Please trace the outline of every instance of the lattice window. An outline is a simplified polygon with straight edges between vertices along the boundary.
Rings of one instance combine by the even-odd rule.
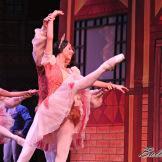
[[[85,75],[91,72],[97,68],[103,61],[113,56],[122,52],[122,53],[126,54],[127,32],[127,16],[126,14],[122,14],[120,15],[110,16],[106,16],[104,17],[91,19],[81,20],[75,22],[75,29],[74,44],[76,51],[75,59],[77,65],[80,69],[83,75]],[[106,81],[111,81],[115,83],[122,84],[124,84],[125,80],[125,62],[124,62],[114,68],[114,71],[110,72],[104,74],[100,79]]]

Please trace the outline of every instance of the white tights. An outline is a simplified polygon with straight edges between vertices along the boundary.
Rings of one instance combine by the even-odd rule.
[[[60,128],[57,133],[57,142],[56,151],[57,149],[56,153],[55,162],[66,162],[66,158],[67,159],[70,148],[71,142],[72,142],[72,138],[74,130],[74,125],[69,119],[65,121]],[[25,142],[24,146],[17,162],[28,162],[33,154],[36,148],[35,148],[31,146],[27,143]]]

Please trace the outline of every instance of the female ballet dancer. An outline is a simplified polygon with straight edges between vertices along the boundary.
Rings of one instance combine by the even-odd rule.
[[[52,15],[53,14],[49,14],[49,16],[48,16],[44,19],[42,28],[38,29],[39,28],[35,29],[35,35],[32,41],[33,47],[33,53],[32,51],[33,56],[36,66],[38,77],[39,92],[39,96],[38,105],[48,96],[47,83],[44,67],[41,63],[44,52],[46,46],[47,36],[47,25],[49,20],[50,22],[50,15]],[[115,84],[98,81],[97,81],[92,85],[94,86],[102,88],[105,88],[109,90],[113,89],[117,89],[123,93],[128,90],[127,88],[121,85],[117,85]],[[102,91],[98,91],[94,93],[93,92],[91,99],[91,107],[96,107],[101,104],[102,98]],[[49,148],[53,148],[49,146],[47,150],[44,150],[45,155],[46,159],[47,162],[54,162],[55,155],[55,151]],[[78,112],[73,110],[75,110],[76,109],[71,109],[74,111],[71,111],[71,117],[73,113],[73,122],[75,117],[76,122],[77,120],[77,116]],[[69,64],[71,60],[66,60],[66,65],[68,65]],[[80,98],[82,97],[77,95],[75,98]],[[56,11],[54,12],[57,14],[59,14],[60,13]],[[79,69],[76,70],[79,71]],[[38,106],[36,109],[37,110]],[[73,140],[74,141],[74,137]],[[76,142],[72,142],[74,143]]]
[[[72,120],[70,115],[72,107],[76,109],[80,106],[80,100],[76,99],[77,94],[84,95],[84,102],[89,102],[91,96],[88,90],[83,90],[93,85],[94,83],[102,73],[108,70],[112,70],[117,63],[121,62],[125,57],[121,54],[116,56],[110,59],[105,62],[96,70],[90,74],[83,78],[75,67],[70,69],[66,68],[67,64],[71,58],[73,56],[74,52],[70,43],[66,39],[54,45],[54,52],[57,56],[52,55],[53,33],[53,21],[55,16],[64,14],[60,11],[56,11],[51,14],[47,26],[47,40],[44,55],[42,59],[41,64],[44,66],[46,78],[47,83],[48,95],[44,101],[39,105],[32,125],[27,135],[26,140],[19,158],[17,162],[25,162],[29,160],[34,152],[36,147],[47,149],[50,143],[56,141],[56,147],[57,152],[55,162],[65,162],[69,151],[74,131],[75,124]],[[85,108],[86,104],[83,103],[84,106],[80,109],[80,114],[84,113],[84,114],[77,125],[80,123],[79,127],[79,131],[84,129],[88,118],[86,117],[89,115],[88,108],[86,111]]]
[[[23,100],[37,93],[37,90],[32,90],[16,92],[10,92],[1,88],[0,89],[0,144],[7,142],[8,138],[11,138],[15,140],[18,144],[23,145],[24,141],[24,139],[16,135],[12,134],[9,130],[12,126],[13,124],[13,120],[10,115],[6,112],[6,108],[11,108],[18,104],[19,103]]]

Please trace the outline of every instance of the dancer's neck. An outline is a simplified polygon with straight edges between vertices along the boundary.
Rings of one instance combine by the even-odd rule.
[[[66,65],[67,67],[66,62],[66,61],[64,57],[62,55],[58,55],[56,58],[56,62],[58,66],[62,69],[66,69]]]

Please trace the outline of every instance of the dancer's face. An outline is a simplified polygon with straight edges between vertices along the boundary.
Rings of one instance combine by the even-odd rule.
[[[66,61],[66,62],[70,62],[72,58],[73,54],[74,56],[74,52],[73,48],[69,42],[65,48],[64,48],[62,52]]]

